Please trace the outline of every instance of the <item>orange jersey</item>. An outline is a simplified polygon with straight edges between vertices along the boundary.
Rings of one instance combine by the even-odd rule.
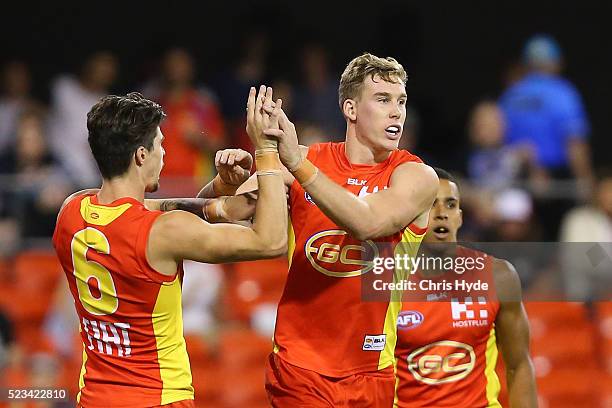
[[[396,301],[376,302],[362,300],[362,280],[372,275],[372,269],[362,263],[362,255],[376,245],[371,240],[361,242],[350,236],[325,215],[296,181],[290,188],[289,272],[285,289],[279,304],[274,340],[274,350],[278,356],[289,363],[327,376],[338,377],[381,370],[393,364],[396,333],[396,319],[402,303]],[[356,195],[363,196],[387,188],[393,171],[400,165],[407,162],[422,162],[419,158],[405,151],[399,150],[393,151],[387,160],[376,165],[351,164],[346,156],[344,143],[323,143],[310,146],[307,156],[327,177]],[[413,224],[390,236],[374,241],[392,246],[402,241],[417,247],[426,231]]]
[[[173,276],[166,276],[154,270],[146,260],[146,249],[150,228],[160,212],[147,210],[143,204],[132,198],[119,199],[108,205],[99,205],[95,195],[75,197],[61,210],[53,237],[54,246],[67,278],[80,322],[80,331],[84,347],[82,368],[79,383],[80,391],[77,399],[83,407],[149,407],[193,398],[194,392],[182,327],[181,290],[182,269]]]
[[[449,286],[420,287],[425,289],[427,301],[405,301],[398,319],[398,338],[395,352],[397,361],[396,407],[450,407],[480,408],[485,407],[501,407],[497,399],[500,389],[500,383],[495,371],[497,363],[498,353],[496,344],[495,321],[499,308],[492,280],[492,258],[481,252],[459,247],[457,253],[458,257],[482,259],[482,268],[472,268],[459,275],[452,272],[431,279],[415,274],[411,280],[417,284],[417,292],[422,279],[428,286],[431,282],[444,285],[453,284],[456,279],[473,283],[479,281],[488,283],[488,291],[468,292]],[[412,295],[405,291],[404,299],[409,300]]]

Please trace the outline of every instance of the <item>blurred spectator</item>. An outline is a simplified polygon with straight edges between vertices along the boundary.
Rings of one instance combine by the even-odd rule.
[[[217,322],[214,308],[216,304],[223,280],[223,271],[220,265],[207,264],[190,261],[185,261],[183,265],[184,271],[182,297],[183,317],[183,328],[185,335],[198,335],[203,337],[210,336],[217,328]]]
[[[188,186],[199,185],[202,181],[211,178],[214,170],[214,154],[219,149],[225,147],[224,125],[216,99],[209,90],[194,85],[195,67],[191,56],[185,49],[175,48],[167,52],[163,61],[162,74],[159,83],[150,84],[143,92],[160,103],[168,116],[160,126],[165,136],[164,147],[167,153],[164,160],[165,164],[162,175],[166,177],[185,177]]]
[[[533,228],[533,203],[531,198],[528,193],[522,190],[513,188],[505,190],[496,195],[493,205],[496,222],[493,241],[513,242],[526,241],[536,241],[537,237]]]
[[[0,310],[0,388],[26,386],[28,383],[26,361],[26,354],[16,340],[14,323],[4,311]]]
[[[69,75],[58,77],[52,86],[51,93],[52,112],[49,125],[50,129],[51,147],[54,154],[69,173],[70,178],[81,186],[86,187],[99,186],[101,180],[87,140],[88,133],[86,125],[86,117],[89,110],[98,100],[109,92],[109,88],[115,80],[117,72],[117,60],[113,54],[106,52],[96,52],[86,60],[78,78]]]
[[[28,67],[23,61],[11,61],[4,66],[2,73],[2,78],[0,102],[0,152],[2,152],[11,142],[15,134],[17,120],[22,111],[34,104],[29,95],[31,86],[30,72]]]
[[[338,80],[331,78],[327,52],[321,45],[307,45],[301,53],[302,81],[295,94],[294,117],[297,128],[304,128],[315,126],[321,130],[327,140],[343,140],[344,138],[346,124],[338,105]]]
[[[271,85],[274,91],[274,99],[282,99],[282,108],[285,113],[291,118],[293,114],[294,101],[294,97],[295,92],[291,83],[287,80],[283,78],[278,78],[273,80]]]
[[[44,336],[48,339],[54,351],[62,357],[67,359],[74,358],[74,348],[76,343],[80,342],[78,317],[75,311],[74,304],[66,279],[59,279],[43,325]]]
[[[513,85],[524,77],[526,73],[526,68],[524,64],[519,60],[514,60],[509,62],[502,73],[502,82],[505,87],[509,87]]]
[[[9,177],[5,177],[0,173],[0,182],[3,186],[0,190],[0,257],[6,257],[11,255],[18,250],[20,244],[19,239],[19,229],[18,220],[11,217],[10,207],[12,207],[10,202],[11,198],[10,192],[8,190],[11,181]]]
[[[612,169],[607,168],[601,171],[598,176],[592,204],[579,207],[572,210],[565,216],[562,222],[560,238],[560,242],[612,242]]]
[[[505,92],[499,101],[507,121],[506,143],[512,146],[523,146],[532,150],[534,167],[530,172],[531,183],[541,198],[536,203],[538,213],[544,227],[546,240],[555,240],[558,235],[559,218],[574,205],[574,199],[563,196],[562,191],[553,189],[552,179],[574,179],[584,187],[583,191],[588,191],[592,183],[591,159],[587,137],[589,125],[579,93],[570,82],[560,77],[562,66],[561,50],[555,40],[545,34],[531,38],[526,44],[523,57],[529,72]]]
[[[257,86],[263,83],[266,69],[265,62],[267,58],[269,42],[265,33],[257,32],[246,36],[241,47],[241,54],[232,69],[222,72],[215,81],[217,93],[220,99],[223,115],[227,122],[228,145],[239,147],[252,152],[252,145],[245,130],[246,122],[245,108],[247,95],[251,86]],[[275,98],[282,97],[282,90],[280,95],[274,86]],[[283,108],[288,107],[283,99]]]
[[[53,155],[48,149],[44,131],[42,114],[36,110],[23,112],[17,124],[17,137],[15,141],[0,158],[0,176],[14,176],[11,188],[6,197],[7,213],[19,221],[21,235],[26,238],[35,237],[51,237],[54,228],[57,211],[71,189],[65,173],[59,166]]]
[[[262,337],[269,338],[273,337],[275,326],[278,306],[277,303],[266,302],[260,304],[255,307],[251,315],[250,322],[251,328]]]
[[[1,308],[0,311],[0,373],[9,360],[9,353],[14,341],[13,325]]]
[[[416,154],[418,148],[420,125],[420,118],[416,110],[412,106],[408,105],[406,108],[406,116],[399,145],[399,149],[404,149]]]
[[[516,188],[510,188],[494,194],[492,203],[493,215],[493,225],[491,233],[485,240],[500,243],[493,246],[496,256],[507,259],[515,266],[524,287],[528,287],[539,278],[546,275],[550,263],[551,255],[544,253],[544,249],[551,249],[538,242],[541,238],[538,220],[535,215],[532,198],[526,191]]]
[[[222,73],[222,77],[215,81],[218,85],[218,91],[220,98],[224,116],[229,120],[243,119],[245,115],[245,109],[246,97],[251,86],[257,86],[263,82],[266,67],[265,63],[268,50],[268,37],[263,33],[254,33],[249,35],[245,38],[241,47],[241,56],[235,63],[232,69]]]
[[[563,244],[563,259],[562,263],[566,290],[569,300],[595,300],[609,297],[612,286],[612,278],[610,271],[612,254],[610,250],[612,241],[612,169],[607,168],[599,172],[592,204],[573,209],[563,219],[561,228],[560,241],[574,244]]]
[[[471,182],[482,188],[499,189],[510,187],[518,178],[522,167],[522,160],[520,151],[513,147],[503,145],[504,137],[505,123],[503,115],[497,104],[491,101],[483,101],[475,106],[471,113],[468,126],[468,133],[473,149],[468,160],[468,173]]]
[[[526,44],[523,57],[528,69],[527,75],[511,86],[501,97],[500,103],[507,120],[506,142],[511,145],[526,144],[535,150],[536,163],[546,171],[547,176],[555,178],[567,178],[572,176],[585,181],[592,177],[588,143],[586,139],[589,129],[589,125],[579,93],[569,81],[559,76],[562,69],[562,59],[560,47],[552,37],[544,35],[532,37]]]

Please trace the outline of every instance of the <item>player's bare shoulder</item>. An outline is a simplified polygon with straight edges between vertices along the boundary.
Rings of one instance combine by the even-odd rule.
[[[432,181],[438,182],[438,177],[433,168],[426,164],[421,162],[412,161],[408,161],[398,165],[393,171],[393,175],[397,175],[404,176],[409,175],[413,177],[417,176],[426,178],[429,181],[434,182]]]
[[[515,268],[512,263],[504,259],[492,257],[492,272],[498,298],[501,302],[514,301],[521,301],[521,284],[519,276]]]
[[[397,190],[404,191],[415,205],[422,210],[423,213],[427,213],[435,199],[439,186],[439,180],[437,175],[433,168],[423,163],[417,162],[407,162],[399,165],[393,172],[390,179],[390,188]],[[423,217],[425,223],[427,217]]]
[[[204,222],[194,214],[185,211],[177,210],[162,213],[157,217],[153,223],[149,232],[146,251],[148,262],[155,270],[165,275],[173,275],[176,271],[177,263],[181,261],[185,256],[180,249],[187,245],[186,241],[193,238],[193,231],[198,228],[198,223]]]
[[[439,185],[439,179],[433,168],[421,162],[406,162],[397,166],[394,170],[391,177],[391,186],[395,183],[418,186],[424,188],[424,194],[430,195],[434,198]]]

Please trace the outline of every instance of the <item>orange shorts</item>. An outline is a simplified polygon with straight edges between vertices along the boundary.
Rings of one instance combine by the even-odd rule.
[[[309,370],[292,365],[279,358],[276,354],[271,353],[266,364],[266,389],[269,400],[273,408],[317,408],[321,407],[380,408],[391,408],[393,404],[395,388],[395,381],[392,366],[378,372],[357,374],[338,378],[325,376]]]
[[[163,408],[195,408],[195,404],[193,399],[187,399],[189,400],[184,400],[178,401],[168,404],[158,406],[158,407]],[[77,408],[84,408],[80,405],[77,405]]]

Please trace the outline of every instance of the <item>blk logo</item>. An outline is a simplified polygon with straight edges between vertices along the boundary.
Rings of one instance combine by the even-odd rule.
[[[379,186],[373,186],[372,191],[369,191],[369,187],[364,185],[360,190],[358,197],[362,198],[370,194],[377,193],[379,190]],[[389,187],[385,186],[384,185],[383,189],[387,189]]]

